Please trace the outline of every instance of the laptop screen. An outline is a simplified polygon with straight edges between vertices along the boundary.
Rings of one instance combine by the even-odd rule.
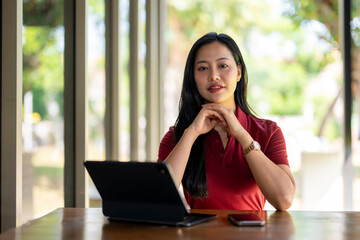
[[[88,171],[103,201],[103,211],[104,215],[111,218],[138,221],[180,221],[188,212],[185,206],[185,201],[179,193],[177,188],[173,180],[169,169],[166,163],[154,162],[130,162],[108,161],[86,161],[84,164]]]

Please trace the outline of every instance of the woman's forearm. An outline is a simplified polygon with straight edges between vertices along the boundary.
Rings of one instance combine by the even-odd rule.
[[[257,184],[267,200],[271,204],[278,210],[284,210],[288,209],[291,205],[295,194],[295,182],[291,173],[290,168],[286,165],[277,165],[272,161],[261,151],[252,151],[245,156],[245,157]],[[243,129],[242,132],[238,135],[237,139],[242,146],[248,146],[253,140],[251,136]]]
[[[174,148],[165,160],[164,162],[166,162],[170,166],[174,179],[176,186],[179,187],[183,177],[193,144],[198,136],[198,134],[189,127],[189,128],[185,130],[182,136]]]
[[[284,210],[288,209],[291,205],[295,194],[295,182],[291,174],[290,169],[287,165],[277,165],[264,155],[264,153],[260,151],[253,151],[246,155],[247,161],[253,175],[260,189],[270,204],[274,206],[278,210]]]

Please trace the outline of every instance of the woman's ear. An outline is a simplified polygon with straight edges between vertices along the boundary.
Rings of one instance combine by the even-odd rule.
[[[237,81],[238,83],[241,79],[242,74],[241,71],[242,70],[241,66],[238,66],[237,73],[238,71],[237,76]]]

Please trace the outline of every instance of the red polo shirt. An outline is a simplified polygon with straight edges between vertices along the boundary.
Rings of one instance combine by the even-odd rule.
[[[247,163],[245,158],[242,153],[242,147],[238,141],[233,137],[229,135],[229,140],[225,150],[222,144],[220,136],[217,131],[213,129],[204,141],[205,162],[207,178],[208,198],[200,199],[194,199],[184,190],[186,199],[191,208],[196,209],[225,209],[248,210],[259,210],[263,209],[266,200],[255,181]],[[286,147],[284,137],[281,130],[276,123],[269,120],[260,119],[246,114],[237,106],[236,115],[239,121],[252,137],[252,138],[260,143],[261,149],[267,157],[276,164],[284,164],[289,165],[287,157]],[[164,161],[169,154],[176,145],[175,138],[173,138],[174,128],[170,128],[160,143],[159,152],[159,161]]]

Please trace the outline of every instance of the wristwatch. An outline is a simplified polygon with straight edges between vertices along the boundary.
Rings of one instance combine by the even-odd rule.
[[[244,156],[246,155],[253,150],[257,151],[261,149],[259,148],[261,148],[259,143],[256,141],[252,141],[252,142],[248,147],[243,150],[243,154]]]

